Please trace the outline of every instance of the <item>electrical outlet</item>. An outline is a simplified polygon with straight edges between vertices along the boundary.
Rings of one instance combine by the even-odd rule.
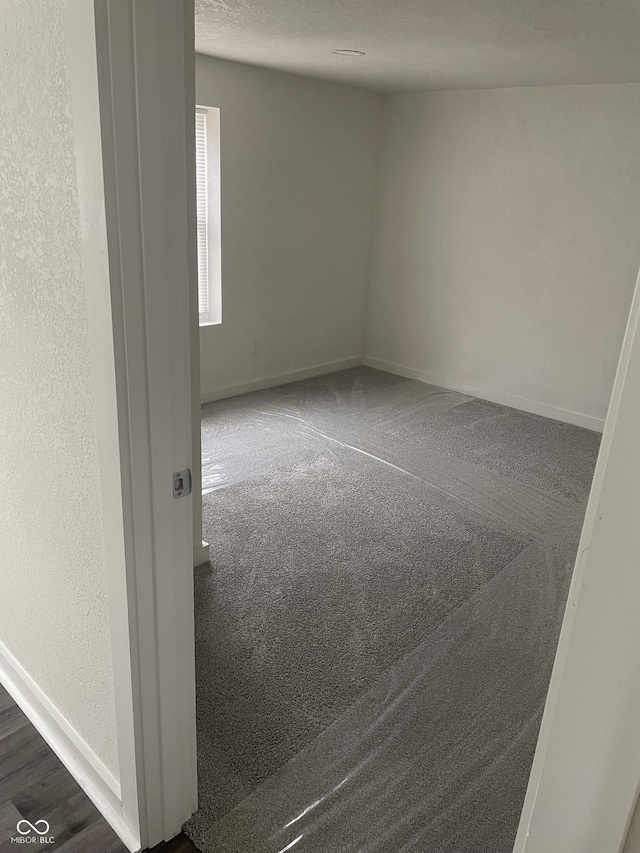
[[[260,352],[260,337],[254,337],[251,341],[251,352],[252,354],[256,354]]]

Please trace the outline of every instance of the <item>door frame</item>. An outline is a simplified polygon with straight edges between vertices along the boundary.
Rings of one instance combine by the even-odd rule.
[[[197,382],[197,319],[193,129],[195,48],[193,0],[94,0],[101,143],[117,427],[124,570],[110,578],[109,591],[113,645],[114,679],[123,822],[139,847],[151,847],[176,835],[197,807],[193,589],[194,515],[198,523],[201,511],[199,444],[192,391]],[[191,496],[174,497],[172,474],[190,468],[194,487]]]
[[[539,736],[513,853],[619,853],[625,845],[640,787],[640,669],[637,651],[640,647],[640,455],[637,438],[640,434],[640,279],[639,275],[629,315],[574,570]]]

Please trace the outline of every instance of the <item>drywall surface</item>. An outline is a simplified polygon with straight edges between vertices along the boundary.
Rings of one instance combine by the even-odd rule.
[[[424,93],[390,96],[385,103],[380,181],[374,233],[366,355],[421,371],[437,383],[455,382],[602,419],[606,413],[640,257],[640,85],[629,84]]]
[[[201,327],[201,380],[203,396],[221,388],[361,356],[373,205],[374,168],[376,160],[381,97],[355,88],[276,72],[202,56],[196,56],[196,100],[202,106],[220,107],[221,134],[222,236],[222,325]],[[258,353],[252,354],[252,338],[260,338]]]
[[[114,776],[118,776],[114,697],[95,410],[92,387],[79,208],[63,4],[36,0],[3,3],[0,9],[0,77],[2,81],[0,135],[0,364],[0,477],[5,486],[0,492],[0,640]]]

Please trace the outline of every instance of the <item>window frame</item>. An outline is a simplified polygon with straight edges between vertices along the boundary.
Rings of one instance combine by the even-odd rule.
[[[196,182],[196,206],[198,309],[200,326],[220,325],[222,320],[221,248],[220,193],[220,108],[196,105],[195,112]]]

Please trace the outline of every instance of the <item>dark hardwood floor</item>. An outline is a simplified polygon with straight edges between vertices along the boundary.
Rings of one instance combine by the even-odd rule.
[[[45,821],[50,825],[49,836],[52,840],[48,843],[22,844],[22,848],[37,846],[37,849],[55,850],[61,853],[127,853],[127,849],[76,782],[6,691],[0,685],[0,853],[7,853],[20,848],[11,839],[21,837],[16,825],[23,820],[42,828],[38,821]],[[181,835],[171,841],[153,848],[153,853],[197,853],[196,848],[185,836]]]

